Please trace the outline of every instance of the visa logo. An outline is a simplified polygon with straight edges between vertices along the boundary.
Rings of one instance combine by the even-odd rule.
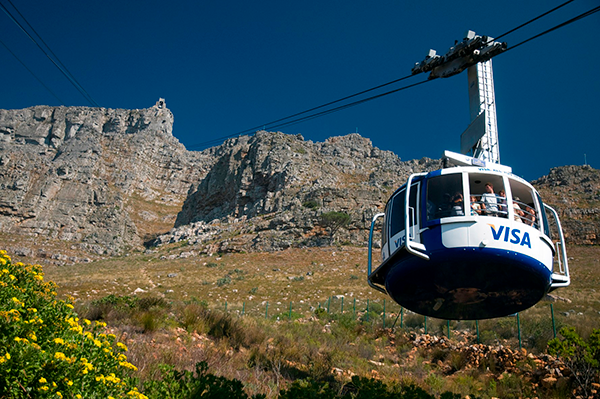
[[[405,244],[406,236],[404,235],[394,241],[395,247],[396,249],[404,245]]]
[[[491,228],[494,240],[502,240],[514,244],[518,244],[522,246],[526,245],[527,247],[531,249],[531,241],[529,233],[526,232],[522,233],[519,229],[512,228],[505,226],[500,226],[496,229],[495,225],[489,224]]]

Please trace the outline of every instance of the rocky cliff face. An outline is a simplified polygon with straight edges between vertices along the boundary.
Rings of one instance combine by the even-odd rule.
[[[79,248],[96,253],[118,254],[129,248],[141,248],[144,242],[160,245],[185,240],[202,252],[274,250],[295,246],[329,245],[334,241],[365,245],[372,216],[381,211],[388,197],[412,173],[440,168],[439,160],[401,161],[395,154],[375,148],[370,141],[356,134],[331,138],[321,143],[306,142],[303,137],[262,131],[251,137],[240,137],[203,152],[190,152],[172,136],[173,116],[161,99],[154,107],[141,110],[122,110],[76,107],[36,107],[20,110],[0,110],[0,235],[40,237],[66,241]],[[558,210],[570,243],[599,244],[600,174],[592,168],[568,166],[552,169],[549,175],[534,182],[545,200]],[[349,224],[332,236],[333,230],[322,217],[333,212],[342,212],[350,216]]]
[[[573,244],[600,244],[600,171],[587,166],[564,166],[551,169],[550,174],[532,182],[547,203],[556,209],[559,214],[567,242]]]
[[[300,136],[293,136],[280,133],[258,132],[255,136],[229,140],[215,152],[218,158],[213,167],[203,180],[193,186],[176,221],[176,229],[157,240],[157,244],[183,240],[204,245],[207,252],[234,250],[273,250],[296,246],[329,244],[334,240],[345,241],[365,245],[372,216],[383,208],[388,197],[413,171],[432,170],[439,167],[439,161],[424,159],[420,161],[401,162],[395,154],[373,147],[371,141],[356,134],[331,138],[322,143],[307,142]],[[322,215],[331,212],[343,212],[350,215],[350,224],[333,236],[321,220]]]
[[[118,253],[128,246],[140,246],[144,240],[170,228],[191,184],[207,174],[212,157],[207,154],[188,152],[172,135],[173,116],[161,100],[152,108],[140,110],[119,110],[96,108],[39,106],[21,110],[0,110],[0,228],[4,233],[45,237],[82,243],[83,247],[98,253]]]

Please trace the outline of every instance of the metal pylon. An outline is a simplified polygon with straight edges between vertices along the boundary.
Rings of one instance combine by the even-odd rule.
[[[485,131],[476,147],[473,148],[473,157],[494,163],[500,163],[498,134],[492,66],[491,60],[486,61],[478,63],[468,68],[469,91],[469,95],[471,122],[475,121],[482,113],[485,113]]]

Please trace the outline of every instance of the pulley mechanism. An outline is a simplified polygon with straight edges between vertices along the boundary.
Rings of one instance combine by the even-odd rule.
[[[451,47],[445,55],[441,56],[436,54],[436,50],[431,49],[423,61],[416,63],[412,70],[413,75],[421,73],[431,72],[428,79],[443,78],[449,77],[460,73],[471,66],[489,60],[496,55],[506,50],[507,46],[506,42],[496,42],[492,37],[476,35],[474,31],[468,30],[461,42],[456,41],[454,46]]]

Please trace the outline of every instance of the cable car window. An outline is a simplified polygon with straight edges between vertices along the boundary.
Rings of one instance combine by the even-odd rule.
[[[508,208],[506,195],[503,181],[501,176],[478,173],[471,173],[469,176],[470,197],[472,214],[500,217],[508,218]]]
[[[405,189],[401,191],[393,198],[391,214],[390,233],[390,237],[392,237],[400,231],[404,230],[405,226],[405,197],[406,191]]]
[[[415,225],[417,220],[419,220],[419,217],[417,205],[417,197],[419,193],[419,186],[420,185],[416,184],[411,185],[409,204],[409,228]]]
[[[390,230],[390,237],[392,237],[405,229],[405,204],[406,190],[404,189],[393,198],[392,206]],[[409,205],[414,211],[410,213],[409,227],[415,225],[416,221],[419,217],[417,213],[417,198],[419,190],[418,184],[411,185]]]
[[[455,174],[441,175],[427,179],[427,220],[432,220],[445,217],[458,216],[464,216],[464,198],[462,180],[462,174],[456,172]]]
[[[548,237],[552,237],[550,235],[550,229],[548,220],[544,207],[542,200],[538,193],[536,193],[536,194],[540,208],[540,221],[541,219],[544,234]]]
[[[388,218],[384,219],[382,237],[382,246],[384,246],[387,244],[388,238],[388,223],[387,219]],[[385,215],[389,215],[389,211],[390,203],[386,204]]]
[[[527,185],[515,180],[510,180],[510,184],[512,195],[513,216],[515,221],[518,221],[538,229],[540,228],[540,223],[538,217],[540,213],[539,209],[536,209],[536,202],[534,199],[534,194],[532,189]]]

